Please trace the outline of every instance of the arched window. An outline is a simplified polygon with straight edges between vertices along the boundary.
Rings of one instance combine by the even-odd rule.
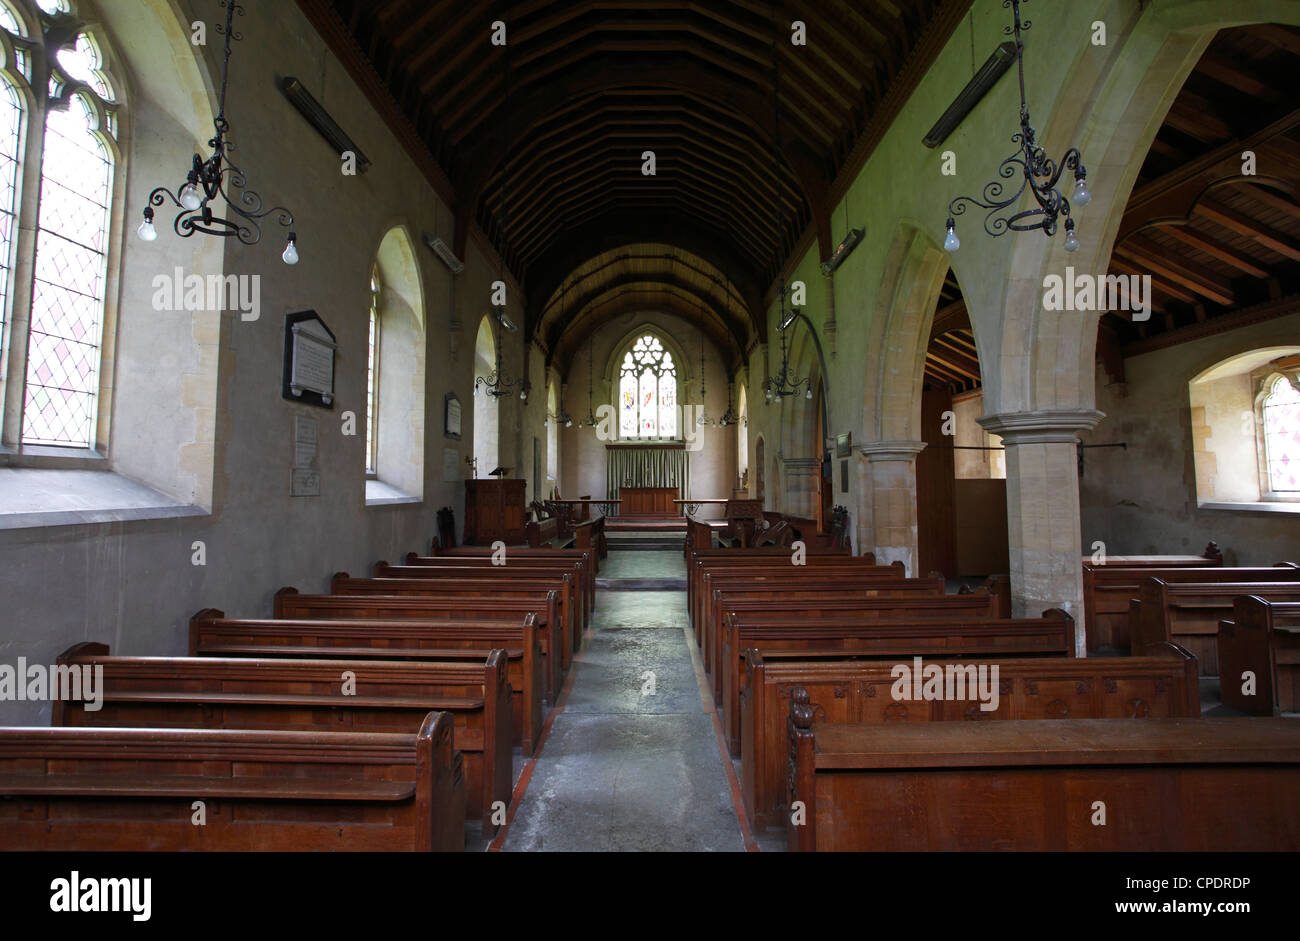
[[[95,447],[99,405],[110,223],[114,186],[115,156],[109,145],[115,142],[118,101],[103,67],[102,53],[92,34],[80,32],[73,43],[53,51],[48,89],[31,90],[43,100],[45,130],[43,151],[30,160],[24,172],[40,175],[40,203],[37,209],[32,289],[24,365],[9,374],[23,376],[21,441],[25,444],[88,448]],[[10,73],[0,81],[0,317],[6,317],[14,304],[12,278],[18,193],[23,189],[18,172],[23,151],[23,101]],[[20,36],[20,22],[8,5],[0,3],[0,28]],[[66,4],[49,0],[40,5],[47,12],[67,9]],[[21,349],[25,338],[10,336],[8,350]],[[26,73],[26,55],[14,63],[19,73]],[[13,366],[19,363],[7,352]]]
[[[738,419],[736,423],[737,439],[737,471],[740,489],[748,489],[749,456],[747,422],[747,394],[745,386],[741,385],[739,390],[738,401]]]
[[[379,309],[381,290],[377,263],[371,272],[370,289],[367,370],[366,401],[366,469],[367,476],[375,476],[377,471],[376,446],[377,442],[376,425],[378,417],[377,405],[378,349],[380,322]]]
[[[1268,488],[1276,494],[1300,494],[1300,393],[1286,376],[1278,375],[1270,379],[1267,392],[1261,401],[1263,446],[1267,471]]]
[[[640,337],[625,354],[620,367],[619,394],[620,436],[624,438],[676,438],[678,434],[677,409],[677,375],[671,352],[665,350],[661,341],[652,335],[647,334]]]
[[[558,481],[558,417],[559,413],[558,398],[555,383],[553,379],[548,384],[547,419],[547,476],[550,481]]]

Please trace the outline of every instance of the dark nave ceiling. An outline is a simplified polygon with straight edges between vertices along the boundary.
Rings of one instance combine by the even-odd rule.
[[[767,291],[792,252],[810,232],[825,258],[842,232],[831,233],[828,212],[964,13],[972,0],[818,0],[796,4],[755,0],[527,0],[297,0],[379,109],[433,179],[441,176],[457,213],[456,245],[462,257],[470,220],[478,222],[529,294],[528,332],[550,348],[559,285],[597,255],[654,254],[647,246],[670,246],[716,277],[693,279],[684,264],[640,264],[621,274],[663,288],[663,296],[692,293],[691,280],[712,286],[681,305],[699,307],[742,346],[766,334],[760,314]],[[779,56],[780,158],[774,134],[774,56]],[[727,280],[734,295],[731,316],[745,321],[740,338],[726,315]],[[490,45],[492,23],[507,23],[507,46]],[[808,45],[791,45],[791,22],[806,23]],[[655,151],[657,175],[641,175],[642,152]],[[508,203],[502,212],[503,168]],[[568,312],[579,322],[591,311]]]

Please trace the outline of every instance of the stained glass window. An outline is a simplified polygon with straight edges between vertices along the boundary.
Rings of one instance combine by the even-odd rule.
[[[378,336],[379,330],[379,301],[381,292],[377,267],[372,273],[370,284],[369,326],[366,411],[366,474],[377,474],[376,443],[375,429],[377,418],[376,400]]]
[[[95,437],[109,216],[113,176],[113,157],[94,131],[99,126],[98,111],[82,94],[74,95],[65,110],[52,109],[47,113],[29,343],[23,437],[27,443],[92,447]]]
[[[677,377],[671,353],[665,350],[660,340],[651,335],[643,335],[624,356],[620,369],[619,400],[620,436],[627,438],[675,438],[677,434]]]
[[[1300,394],[1287,379],[1280,376],[1273,380],[1271,390],[1262,403],[1263,432],[1270,490],[1277,493],[1300,493]]]

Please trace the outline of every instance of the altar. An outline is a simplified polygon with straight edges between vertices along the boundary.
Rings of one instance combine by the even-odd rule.
[[[620,501],[619,516],[673,516],[680,515],[680,509],[676,503],[679,492],[678,487],[619,487],[618,497]]]

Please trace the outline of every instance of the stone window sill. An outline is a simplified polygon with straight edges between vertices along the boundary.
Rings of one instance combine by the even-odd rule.
[[[0,530],[75,525],[209,515],[203,508],[177,501],[144,485],[106,470],[93,470],[38,467],[0,467]]]
[[[1260,502],[1203,502],[1198,504],[1198,508],[1204,510],[1216,510],[1267,513],[1300,514],[1300,502],[1262,501]]]
[[[379,480],[371,478],[366,480],[365,497],[365,507],[374,507],[421,503],[423,498],[409,494]]]

